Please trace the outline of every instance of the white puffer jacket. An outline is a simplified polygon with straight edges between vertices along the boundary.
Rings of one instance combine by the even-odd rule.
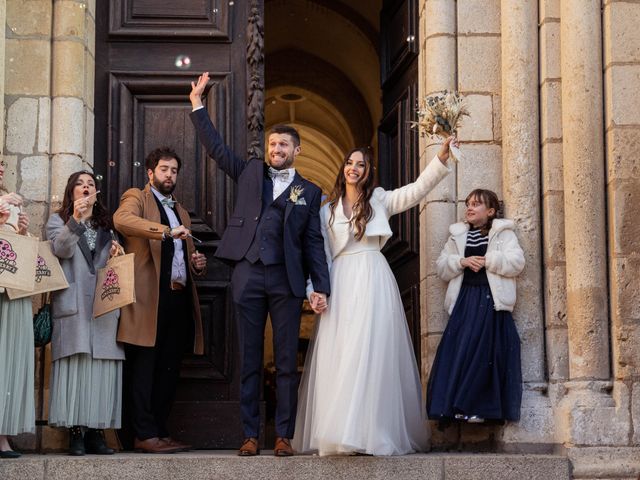
[[[513,311],[516,299],[516,278],[524,268],[525,263],[524,254],[518,242],[515,232],[515,225],[513,221],[506,219],[495,219],[489,232],[487,251],[485,255],[485,267],[490,288],[494,302],[495,310]],[[464,255],[469,224],[461,222],[449,226],[450,235],[436,263],[437,272],[440,278],[448,282],[448,286],[445,299],[445,309],[451,314],[459,294],[462,285],[464,268],[459,264]]]

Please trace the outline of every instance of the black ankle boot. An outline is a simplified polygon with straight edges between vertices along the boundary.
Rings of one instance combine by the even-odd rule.
[[[74,426],[69,428],[69,455],[76,456],[81,456],[85,455],[85,449],[82,431],[80,426]]]
[[[99,429],[89,429],[86,433],[84,439],[84,445],[86,452],[92,454],[105,455],[109,455],[114,454],[114,450],[106,446],[103,430]]]

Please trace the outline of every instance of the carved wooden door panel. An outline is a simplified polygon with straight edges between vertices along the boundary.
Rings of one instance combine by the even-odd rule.
[[[381,14],[381,76],[383,95],[383,119],[379,127],[379,181],[384,188],[392,189],[414,181],[419,173],[418,137],[409,127],[409,122],[414,119],[418,88],[417,62],[418,54],[418,21],[417,0],[385,0]],[[391,218],[391,224],[394,235],[383,250],[397,278],[418,365],[422,364],[420,358],[419,259],[419,240],[418,207]]]
[[[95,172],[103,176],[109,209],[116,210],[122,192],[131,187],[143,187],[147,181],[144,159],[150,150],[163,145],[172,146],[183,160],[175,194],[191,215],[194,235],[204,242],[195,246],[208,257],[208,274],[197,282],[204,328],[205,352],[204,356],[187,356],[183,363],[177,397],[170,419],[172,431],[178,438],[199,448],[236,448],[241,440],[238,399],[239,375],[230,288],[231,267],[213,258],[233,203],[233,185],[202,150],[189,117],[191,109],[188,97],[191,82],[203,71],[210,71],[211,80],[204,101],[212,120],[228,143],[237,152],[246,152],[250,144],[254,149],[263,144],[261,102],[262,67],[247,61],[247,50],[259,61],[262,53],[262,38],[247,39],[247,30],[257,32],[262,10],[261,1],[180,0],[112,0],[97,2],[96,25]],[[247,113],[247,93],[254,90],[252,115]],[[248,138],[248,132],[255,132],[255,137]],[[247,49],[248,41],[254,48]]]

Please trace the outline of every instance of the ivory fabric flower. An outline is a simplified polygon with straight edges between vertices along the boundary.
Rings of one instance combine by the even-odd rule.
[[[299,198],[302,194],[304,192],[304,188],[300,185],[297,185],[292,187],[290,191],[289,199],[293,204],[297,203]]]

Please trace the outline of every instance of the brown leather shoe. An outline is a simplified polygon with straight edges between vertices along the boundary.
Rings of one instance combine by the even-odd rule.
[[[257,438],[253,437],[249,437],[244,440],[238,452],[238,456],[254,456],[259,455],[260,451]]]
[[[274,455],[282,457],[289,456],[293,456],[294,452],[289,439],[281,437],[276,437],[275,445],[274,450]]]
[[[136,438],[134,440],[134,450],[138,452],[149,453],[175,453],[181,450],[175,446],[168,443],[157,437],[153,437],[142,441]]]
[[[174,439],[171,437],[162,437],[161,440],[170,445],[175,447],[179,449],[179,451],[188,451],[192,449],[192,445],[186,444]]]

